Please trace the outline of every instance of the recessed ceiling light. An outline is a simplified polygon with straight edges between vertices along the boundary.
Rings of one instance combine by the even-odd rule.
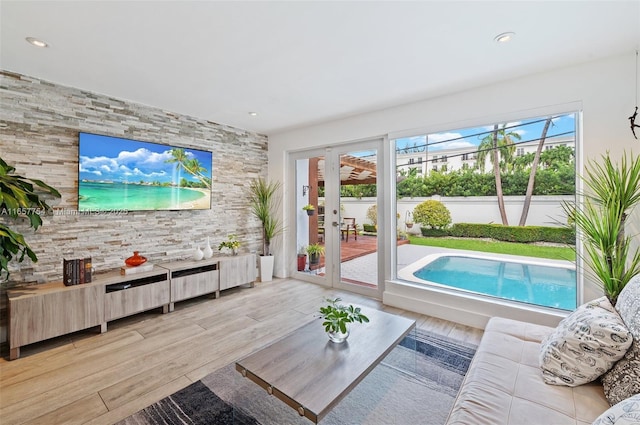
[[[259,114],[256,112],[249,112],[247,113],[251,116],[256,116]]]
[[[35,46],[43,48],[48,47],[48,44],[45,42],[39,39],[32,37],[26,37],[26,41]]]
[[[494,38],[494,41],[500,43],[505,43],[511,41],[515,35],[515,33],[513,32],[505,32],[498,35]]]

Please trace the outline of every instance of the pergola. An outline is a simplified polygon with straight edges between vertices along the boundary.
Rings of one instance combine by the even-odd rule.
[[[377,163],[348,155],[342,155],[340,159],[340,185],[375,184],[377,181],[377,171],[376,169]],[[309,203],[318,206],[318,187],[325,187],[325,161],[324,157],[309,158]],[[309,217],[309,239],[310,243],[316,243],[318,240],[319,229],[318,224],[318,217],[321,215],[319,207],[319,214]]]

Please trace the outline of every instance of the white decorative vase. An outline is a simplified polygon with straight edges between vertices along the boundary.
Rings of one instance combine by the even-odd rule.
[[[208,236],[207,239],[206,245],[203,251],[203,257],[206,259],[208,259],[212,257],[213,255],[213,251],[210,245],[210,241]]]
[[[204,254],[198,245],[195,250],[193,255],[193,259],[197,261],[201,260],[204,258]]]
[[[262,255],[264,256],[260,256],[260,281],[262,282],[271,281],[273,277],[274,260],[274,256],[266,256]]]

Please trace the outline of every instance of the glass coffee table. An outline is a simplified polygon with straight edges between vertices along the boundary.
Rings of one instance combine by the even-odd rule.
[[[349,338],[345,343],[337,344],[330,342],[319,319],[312,321],[272,344],[236,362],[236,370],[297,411],[301,415],[317,424],[343,398],[406,336],[415,328],[415,321],[410,319],[371,309],[364,309],[364,313],[369,317],[370,322],[363,324],[352,324]]]

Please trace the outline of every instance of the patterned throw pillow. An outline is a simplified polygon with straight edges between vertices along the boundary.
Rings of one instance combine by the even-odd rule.
[[[636,425],[640,423],[640,395],[636,395],[624,400],[610,408],[597,418],[593,423],[593,425]]]
[[[634,340],[632,347],[628,351],[622,359],[616,363],[610,371],[603,375],[602,380],[605,396],[611,406],[634,395],[640,394],[640,340]]]
[[[620,293],[615,307],[624,322],[632,334],[634,339],[640,339],[640,275],[637,275],[630,280]]]
[[[572,387],[593,381],[609,370],[620,359],[624,356],[633,341],[629,331],[616,311],[605,296],[582,305],[560,322],[557,328],[541,342],[541,349],[539,361],[544,381],[548,384],[559,385],[566,385]]]
[[[634,339],[633,345],[623,358],[615,364],[613,368],[602,377],[602,381],[605,395],[610,404],[613,405],[632,396],[640,393],[640,274],[629,281],[618,297],[616,308],[625,324],[629,329]]]

